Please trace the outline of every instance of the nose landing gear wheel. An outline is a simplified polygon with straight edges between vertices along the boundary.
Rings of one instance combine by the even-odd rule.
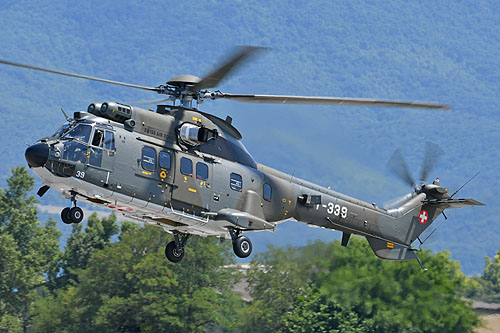
[[[184,248],[182,247],[177,247],[175,243],[175,241],[170,241],[167,245],[165,249],[165,255],[169,261],[176,263],[182,260],[184,256]]]
[[[252,244],[249,238],[245,236],[238,236],[233,242],[233,248],[234,252],[237,256],[241,258],[245,258],[249,256],[251,254],[252,250]]]

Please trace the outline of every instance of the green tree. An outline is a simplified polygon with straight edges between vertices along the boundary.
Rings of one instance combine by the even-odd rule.
[[[81,224],[72,224],[72,232],[66,243],[63,259],[61,264],[63,271],[62,275],[58,279],[58,287],[64,287],[76,279],[76,270],[86,268],[89,261],[94,251],[101,249],[111,244],[111,238],[119,232],[119,227],[116,221],[116,216],[113,212],[109,217],[100,219],[95,212],[87,219],[87,226],[84,232]]]
[[[283,323],[283,332],[364,332],[371,331],[371,327],[365,322],[360,319],[356,312],[343,307],[337,302],[313,290],[308,290],[304,294],[297,297],[292,310],[283,315],[282,319]]]
[[[55,226],[55,221],[49,220],[45,226],[41,226],[37,219],[37,209],[35,205],[37,201],[34,196],[27,193],[33,189],[34,180],[23,166],[12,170],[12,176],[7,180],[8,188],[4,190],[0,188],[0,235],[2,239],[0,249],[0,255],[2,262],[0,266],[2,300],[0,304],[1,323],[7,325],[19,322],[25,330],[30,322],[29,307],[37,295],[34,288],[56,276],[58,272],[58,263],[61,257],[59,246],[60,233]]]
[[[252,331],[252,327],[258,327],[262,331],[288,330],[292,327],[309,327],[313,321],[306,318],[291,320],[292,314],[312,317],[313,309],[320,311],[315,318],[317,327],[328,327],[332,330],[338,329],[342,321],[331,318],[343,318],[350,322],[351,312],[357,315],[353,328],[366,326],[375,332],[467,332],[480,323],[468,302],[462,300],[466,277],[462,274],[458,263],[450,259],[449,253],[444,252],[436,254],[426,251],[419,253],[424,263],[429,270],[425,272],[414,262],[398,262],[384,261],[375,257],[366,240],[354,237],[347,247],[340,246],[340,242],[325,243],[317,242],[300,249],[295,248],[281,249],[269,248],[268,252],[254,258],[249,276],[249,283],[253,302],[243,311],[248,311],[249,315],[243,330]],[[318,304],[324,301],[324,305],[339,313],[330,316],[321,316],[323,310]],[[318,290],[319,296],[312,295],[310,290]],[[300,299],[299,303],[295,303],[293,299]]]
[[[337,300],[344,306],[354,309],[361,317],[372,323],[374,332],[442,332],[471,331],[474,326],[479,324],[478,317],[467,302],[462,300],[465,278],[457,261],[451,260],[448,252],[433,254],[428,250],[418,253],[428,270],[424,271],[414,262],[396,262],[380,260],[374,256],[365,239],[353,238],[346,249],[337,242],[333,244],[328,266],[330,273],[319,276],[319,288],[323,294]]]
[[[227,267],[233,260],[227,245],[220,245],[212,238],[193,237],[189,240],[183,262],[175,264],[168,262],[164,255],[164,249],[169,237],[161,229],[149,226],[141,227],[131,223],[123,223],[119,241],[93,252],[86,267],[76,271],[78,283],[59,290],[55,295],[37,301],[33,307],[35,329],[42,331],[69,332],[106,331],[192,332],[203,331],[214,325],[224,328],[230,328],[236,320],[234,316],[234,308],[239,302],[236,295],[229,290],[235,277],[232,269]]]
[[[21,322],[20,317],[16,315],[19,312],[15,305],[22,303],[19,293],[13,292],[19,285],[22,285],[23,281],[28,280],[28,272],[22,261],[21,255],[14,240],[10,234],[0,234],[0,332],[20,331],[21,327]]]
[[[486,257],[485,261],[485,267],[483,275],[483,279],[490,282],[492,292],[500,294],[500,248],[494,257],[493,261],[488,257]]]

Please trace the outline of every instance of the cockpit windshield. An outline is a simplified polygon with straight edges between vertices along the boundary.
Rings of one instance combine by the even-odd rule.
[[[60,127],[52,134],[49,137],[55,138],[61,136],[69,127],[70,129],[71,124],[69,123],[65,123]]]
[[[80,141],[86,143],[88,143],[92,130],[92,126],[90,124],[80,123],[79,123],[65,134],[64,133],[63,138],[72,138]]]

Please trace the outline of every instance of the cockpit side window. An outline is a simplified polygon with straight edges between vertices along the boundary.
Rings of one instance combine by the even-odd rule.
[[[94,134],[92,141],[92,146],[99,147],[103,147],[104,137],[104,132],[102,129],[96,128]]]
[[[106,130],[105,132],[104,145],[105,149],[107,149],[113,151],[115,150],[115,146],[114,133],[110,131]]]

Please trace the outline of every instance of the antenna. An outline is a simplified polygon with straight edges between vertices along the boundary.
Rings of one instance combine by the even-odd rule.
[[[452,194],[450,198],[454,198],[452,197],[454,196],[464,187],[477,176],[480,172],[479,171],[465,183],[457,190]]]
[[[64,116],[68,122],[70,122],[74,120],[68,116],[65,112],[63,108],[61,106],[61,110]]]

